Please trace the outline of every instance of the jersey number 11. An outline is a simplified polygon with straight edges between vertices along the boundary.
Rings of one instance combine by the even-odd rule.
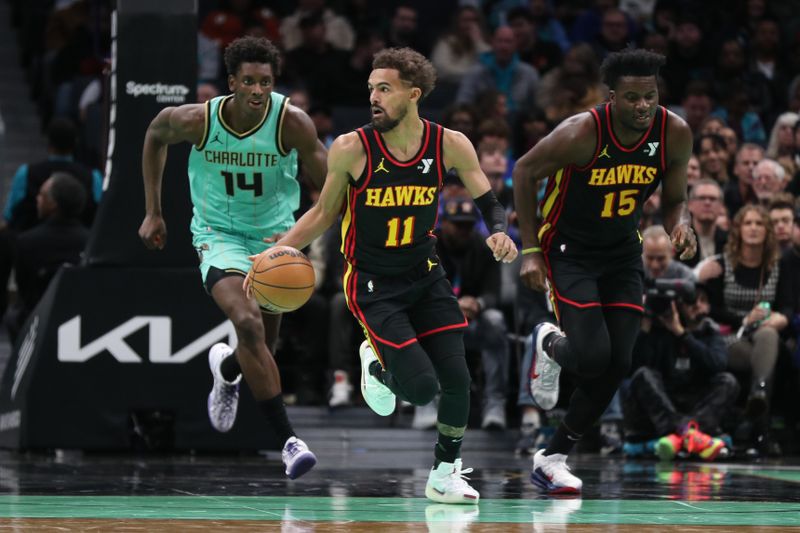
[[[416,217],[412,216],[402,220],[402,238],[398,241],[400,231],[401,221],[399,217],[392,218],[387,221],[388,231],[385,247],[389,248],[393,248],[401,246],[406,246],[411,244],[413,239],[413,231]]]

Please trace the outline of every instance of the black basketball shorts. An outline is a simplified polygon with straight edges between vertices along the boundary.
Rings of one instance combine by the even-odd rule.
[[[559,306],[567,305],[580,309],[596,307],[606,308],[623,308],[638,312],[643,312],[644,275],[640,244],[624,250],[596,250],[584,248],[577,244],[566,242],[557,242],[552,245],[545,255],[551,287],[551,296],[557,316]]]
[[[380,351],[380,345],[401,349],[427,336],[442,332],[465,328],[467,323],[443,269],[435,259],[405,274],[394,276],[382,276],[363,271],[346,264],[343,284],[349,308],[361,325],[370,342]]]

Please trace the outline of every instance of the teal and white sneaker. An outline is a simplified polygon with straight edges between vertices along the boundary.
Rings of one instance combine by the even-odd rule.
[[[209,419],[213,428],[220,432],[228,432],[234,424],[237,414],[239,394],[239,387],[242,377],[241,373],[233,382],[226,381],[221,374],[220,365],[226,357],[233,356],[233,349],[225,343],[216,343],[208,352],[209,365],[213,378],[213,385],[208,397],[207,407]]]
[[[361,391],[364,399],[368,406],[376,413],[381,416],[388,416],[395,410],[396,398],[394,393],[369,372],[369,367],[373,361],[379,361],[368,341],[365,340],[361,345],[359,350],[359,354],[361,362]]]
[[[472,468],[462,470],[462,462],[460,458],[453,463],[440,463],[438,467],[431,470],[427,483],[425,493],[427,498],[439,503],[454,504],[477,504],[480,497],[479,493],[467,483],[468,478],[463,475],[473,472]]]

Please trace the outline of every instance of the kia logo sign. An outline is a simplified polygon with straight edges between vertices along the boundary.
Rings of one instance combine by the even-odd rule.
[[[58,361],[68,363],[82,363],[106,351],[121,363],[142,363],[146,358],[135,351],[124,339],[145,327],[149,330],[149,361],[153,363],[186,363],[199,354],[207,352],[209,348],[218,342],[223,341],[235,348],[237,339],[232,323],[226,320],[176,352],[172,353],[172,319],[168,316],[135,316],[96,339],[81,345],[81,316],[77,315],[58,327]]]

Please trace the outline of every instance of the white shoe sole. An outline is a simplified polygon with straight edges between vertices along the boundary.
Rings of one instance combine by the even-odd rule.
[[[539,407],[544,410],[550,410],[556,406],[559,396],[559,380],[561,367],[547,355],[544,353],[543,344],[544,338],[551,333],[561,333],[558,328],[549,324],[540,327],[535,340],[534,367],[534,372],[536,379],[531,376],[530,383],[531,394],[534,400]]]
[[[360,385],[362,396],[372,411],[381,416],[388,416],[394,412],[396,403],[393,395],[391,406],[380,404],[372,400],[367,390],[369,386],[367,380],[369,375],[369,367],[372,361],[367,362],[364,353],[363,344],[359,349],[359,355],[361,363],[361,374]]]

